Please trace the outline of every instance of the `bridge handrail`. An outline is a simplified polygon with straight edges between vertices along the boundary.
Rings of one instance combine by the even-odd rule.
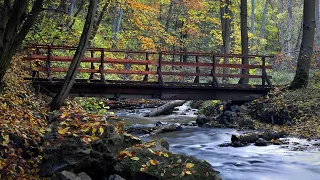
[[[199,76],[212,77],[213,86],[218,86],[217,77],[238,78],[262,78],[262,87],[266,87],[266,83],[270,86],[272,86],[270,79],[272,77],[267,76],[266,69],[272,69],[272,66],[266,64],[266,58],[272,58],[275,56],[249,55],[248,58],[261,58],[263,64],[259,65],[237,64],[221,64],[216,62],[218,58],[226,57],[235,58],[243,58],[243,55],[232,54],[228,55],[224,54],[207,53],[199,52],[179,52],[161,51],[157,52],[153,51],[137,51],[115,50],[110,50],[102,48],[88,48],[87,51],[91,52],[91,57],[83,57],[82,62],[91,63],[91,69],[86,69],[80,68],[79,73],[91,73],[90,78],[95,73],[100,73],[102,82],[105,82],[104,73],[117,74],[134,74],[145,75],[144,81],[148,81],[148,75],[158,75],[158,83],[163,85],[163,76],[171,75],[180,76],[195,76],[194,83],[199,83]],[[68,68],[58,68],[50,66],[51,62],[71,62],[73,57],[63,56],[52,56],[52,50],[75,50],[77,47],[65,46],[39,45],[32,45],[30,46],[26,46],[27,49],[36,49],[36,54],[25,58],[27,60],[31,62],[36,60],[45,61],[46,63],[46,67],[39,67],[36,69],[40,72],[45,72],[50,76],[51,72],[67,72]],[[220,74],[216,73],[216,68],[227,68],[250,69],[262,69],[262,75],[238,74]],[[121,70],[104,70],[104,64],[123,64],[144,65],[146,66],[145,71]],[[129,54],[145,54],[145,60],[119,59],[114,59],[105,57],[105,52],[113,52],[117,53],[119,52]],[[195,56],[197,62],[174,62],[164,61],[162,57],[166,55],[172,55]],[[181,66],[196,67],[196,73],[184,72],[165,72],[162,70],[164,66]],[[199,61],[200,56],[206,56],[212,58],[212,63],[203,63]],[[206,67],[211,69],[211,73],[201,73],[199,67]],[[158,55],[158,60],[149,60],[150,55]],[[40,55],[40,49],[46,49],[46,55]],[[99,70],[94,69],[94,63],[100,63]],[[149,65],[157,67],[157,71],[151,71]],[[100,52],[100,57],[94,57],[94,52]]]

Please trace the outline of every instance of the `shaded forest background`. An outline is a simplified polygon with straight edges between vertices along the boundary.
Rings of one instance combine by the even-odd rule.
[[[223,38],[226,29],[230,31],[230,52],[238,54],[241,53],[240,23],[240,1],[216,1],[198,0],[194,1],[172,0],[151,1],[137,0],[122,0],[118,1],[110,0],[99,0],[98,9],[95,20],[94,35],[91,46],[108,48],[127,49],[187,51],[218,52],[223,52],[224,47]],[[301,42],[302,32],[302,24],[303,4],[303,0],[282,0],[278,1],[268,0],[252,0],[248,5],[248,13],[250,50],[250,54],[277,54],[282,55],[282,59],[292,60],[298,54]],[[84,23],[88,2],[84,1],[66,0],[58,0],[45,3],[46,11],[43,11],[38,21],[31,30],[24,43],[34,43],[76,46],[80,37]],[[320,32],[317,31],[315,49],[316,51],[320,43]],[[319,12],[316,12],[316,19],[318,25],[319,23]],[[230,21],[229,25],[226,21]]]

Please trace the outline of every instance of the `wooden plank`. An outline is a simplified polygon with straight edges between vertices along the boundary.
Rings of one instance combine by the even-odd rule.
[[[147,71],[141,71],[123,70],[103,70],[103,73],[118,74],[130,74],[147,75],[157,75],[157,72]],[[82,73],[100,73],[100,70],[90,69],[79,69],[79,72]],[[51,68],[51,72],[66,72],[69,70],[66,68]],[[47,72],[46,68],[40,67],[42,68],[35,68],[40,72]],[[30,68],[26,68],[26,70],[31,70]]]
[[[139,60],[118,59],[105,58],[104,59],[103,63],[121,64],[126,64],[145,65],[156,65],[158,64],[157,61]],[[70,62],[72,61],[72,57],[64,56],[65,57],[59,56],[51,56],[51,61],[60,62]],[[43,61],[47,60],[47,56],[39,55],[34,55],[24,58],[24,60],[31,61],[37,60],[41,60]],[[80,61],[83,62],[88,62],[97,63],[101,63],[101,59],[99,58],[85,57]]]
[[[255,75],[241,74],[215,74],[217,78],[218,77],[222,77],[237,78],[262,78],[262,75]]]
[[[158,61],[138,60],[118,59],[104,58],[104,63],[119,64],[125,64],[144,65],[158,65]],[[163,60],[162,65],[180,66],[197,67],[212,67],[212,63],[200,63],[180,62],[172,62],[164,61]],[[216,64],[216,68],[231,68],[252,69],[262,69],[263,65],[255,65],[235,64]],[[73,57],[69,57],[65,56],[66,57],[58,56],[51,56],[51,61],[64,62],[71,62]],[[39,55],[32,55],[32,56],[24,58],[25,60],[29,61],[38,60],[43,60],[43,61],[47,60],[47,56]],[[83,57],[82,62],[86,62],[101,63],[100,58]],[[268,69],[272,69],[272,66],[266,64],[265,68]]]
[[[115,74],[131,74],[146,75],[156,75],[157,73],[158,72],[146,71],[141,71],[125,70],[105,70],[102,72],[106,73]]]
[[[211,73],[193,73],[179,72],[161,72],[163,76],[164,75],[169,75],[184,76],[211,76]]]
[[[192,73],[176,72],[162,72],[162,75],[168,75],[185,76],[205,76],[212,77],[212,74],[210,73]],[[215,74],[216,77],[221,77],[238,78],[262,78],[262,76],[260,75],[250,75],[234,74]]]
[[[180,66],[197,67],[212,67],[212,63],[197,63],[179,62],[172,62],[164,61],[163,60],[162,65]],[[236,64],[216,64],[216,68],[234,68],[249,69],[253,69],[262,68],[262,65],[254,65]],[[265,66],[267,70],[268,69],[272,69],[272,66]]]
[[[89,69],[79,69],[79,72],[82,73],[97,73],[101,72],[99,70]],[[68,72],[68,68],[53,68],[52,66],[51,71],[52,72]],[[43,67],[40,67],[36,68],[39,72],[47,72],[47,69]]]

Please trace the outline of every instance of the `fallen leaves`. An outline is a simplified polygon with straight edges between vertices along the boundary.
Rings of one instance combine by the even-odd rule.
[[[187,163],[186,166],[187,169],[189,169],[195,166],[193,163]]]
[[[138,157],[133,157],[132,156],[131,160],[137,161],[141,159]]]
[[[150,164],[154,166],[158,164],[158,161],[153,159],[152,159],[148,161],[150,162]]]
[[[29,76],[26,71],[22,70],[25,65],[25,62],[21,61],[21,57],[14,57],[11,65],[5,76],[4,81],[6,85],[0,95],[0,115],[1,113],[0,130],[0,179],[6,179],[7,177],[11,177],[11,179],[33,179],[37,178],[38,167],[42,157],[37,152],[41,152],[42,148],[37,144],[41,144],[43,136],[47,131],[45,118],[47,114],[47,110],[45,102],[43,101],[41,97],[36,97],[30,90],[27,82],[22,78]],[[33,147],[33,151],[29,150]],[[31,158],[27,158],[28,155]]]

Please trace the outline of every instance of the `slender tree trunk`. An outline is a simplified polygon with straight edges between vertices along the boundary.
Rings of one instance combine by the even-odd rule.
[[[167,16],[166,21],[165,27],[165,31],[168,32],[169,28],[169,25],[172,14],[173,6],[174,4],[173,0],[171,0],[170,3],[170,4]]]
[[[288,32],[287,47],[288,48],[287,51],[288,56],[291,56],[292,46],[292,42],[293,26],[293,16],[292,9],[293,5],[292,0],[288,0]]]
[[[284,30],[284,23],[282,18],[281,17],[280,26],[280,38],[281,52],[284,52],[285,41]],[[283,1],[285,0],[280,0],[280,13],[282,14],[284,11],[284,3]]]
[[[96,22],[94,23],[92,33],[90,39],[91,40],[93,40],[97,33],[100,25],[102,21],[104,16],[107,12],[110,2],[110,0],[107,0],[107,1],[104,5],[102,9]]]
[[[118,9],[118,15],[115,27],[114,37],[114,41],[113,48],[115,48],[118,41],[118,34],[120,30],[121,21],[122,19],[123,11],[122,9]]]
[[[0,8],[0,85],[2,82],[5,74],[10,64],[13,55],[15,54],[16,50],[22,43],[30,29],[35,22],[41,10],[43,4],[43,0],[36,0],[33,5],[31,12],[27,14],[27,10],[28,2],[25,0],[15,0],[11,8],[11,0],[5,0]]]
[[[315,11],[316,15],[315,17],[316,19],[316,41],[315,45],[318,46],[320,46],[320,0],[316,0],[316,13]]]
[[[304,8],[303,13],[304,11],[303,24],[304,22],[303,29],[303,34],[301,46],[298,60],[296,74],[294,80],[291,82],[290,89],[296,89],[303,88],[307,87],[309,80],[309,73],[311,61],[313,50],[314,41],[315,29],[315,0],[304,0]]]
[[[302,38],[303,32],[303,16],[300,21],[300,26],[298,34],[298,36],[295,48],[295,49],[293,50],[298,51],[301,45]]]
[[[241,38],[242,54],[243,58],[242,59],[242,64],[249,64],[249,60],[248,55],[249,51],[248,44],[248,33],[247,16],[247,0],[241,0]],[[248,84],[249,80],[248,78],[241,78],[239,82],[239,84]],[[249,73],[248,69],[242,69],[242,74],[249,74]]]
[[[230,54],[231,46],[231,36],[230,38],[231,33],[231,29],[232,13],[229,7],[231,4],[230,0],[226,0],[225,3],[226,4],[221,4],[220,11],[220,15],[222,27],[222,33],[223,45],[222,50],[224,54]],[[230,73],[230,69],[228,68],[224,68],[223,70],[223,74],[228,74]],[[229,64],[229,57],[224,57],[224,64]],[[228,78],[223,78],[223,80],[227,82],[230,79]]]
[[[255,0],[251,0],[251,7],[252,5],[251,14],[251,27],[250,29],[252,34],[254,35],[255,33]],[[251,48],[254,47],[254,39],[251,39]]]
[[[84,5],[84,0],[81,0],[80,4],[75,14],[74,15],[72,23],[71,22],[70,20],[69,24],[71,25],[68,25],[68,29],[71,29],[73,26],[75,22],[76,17],[78,16],[83,9]]]
[[[260,44],[261,43],[260,39],[263,39],[265,35],[265,26],[266,18],[268,10],[268,8],[269,0],[265,0],[265,4],[263,13],[262,22],[260,30],[260,33],[259,38],[257,42],[257,54],[259,54],[259,50]],[[265,47],[263,44],[262,48],[262,52],[265,52]]]
[[[74,82],[80,66],[81,60],[83,57],[89,43],[90,35],[92,31],[93,26],[94,16],[96,12],[97,2],[97,0],[90,0],[90,3],[87,15],[86,20],[80,40],[79,44],[76,51],[71,64],[68,71],[63,85],[61,89],[56,95],[50,104],[50,107],[54,110],[60,109],[60,108],[63,104],[64,101],[68,95],[72,87]]]

